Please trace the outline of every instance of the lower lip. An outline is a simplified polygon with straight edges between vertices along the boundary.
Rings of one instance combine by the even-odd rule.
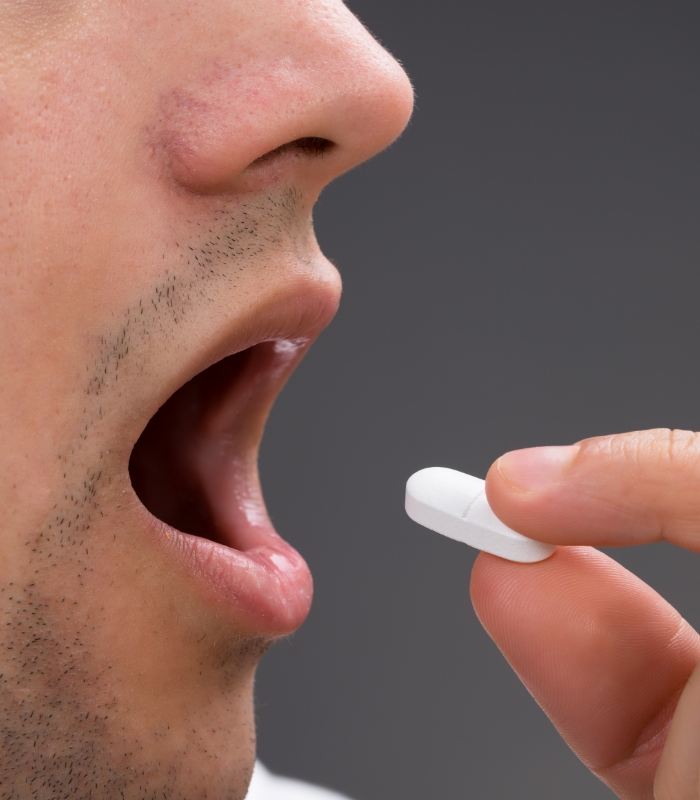
[[[245,634],[272,637],[289,635],[302,625],[310,610],[313,596],[313,579],[308,566],[302,556],[272,529],[267,532],[266,543],[241,551],[213,541],[178,531],[152,515],[144,508],[158,540],[194,582],[201,594],[233,618],[237,627]]]

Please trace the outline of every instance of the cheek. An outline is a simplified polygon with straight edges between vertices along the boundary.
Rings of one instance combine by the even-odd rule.
[[[34,442],[27,469],[41,467],[39,473],[46,476],[46,453],[54,452],[66,429],[65,419],[76,414],[71,398],[84,388],[85,353],[93,346],[89,331],[111,318],[126,296],[138,288],[135,276],[150,279],[132,265],[157,262],[155,257],[143,255],[145,234],[139,235],[149,217],[143,213],[137,174],[130,169],[134,122],[123,109],[113,108],[106,89],[90,79],[84,80],[82,96],[70,69],[63,74],[46,69],[32,81],[13,83],[13,95],[0,95],[0,363],[5,381],[0,392],[0,433],[5,446],[16,441],[19,447],[6,449],[2,462],[20,471],[26,468],[14,463],[22,439]],[[41,420],[41,437],[37,437],[36,421]],[[158,239],[157,227],[150,227],[152,237]]]
[[[6,64],[13,57],[18,60],[29,50],[41,46],[52,38],[71,29],[81,22],[81,9],[86,3],[79,0],[12,0],[2,3],[0,22],[0,41]]]
[[[24,253],[23,265],[25,273],[40,273],[64,257],[77,263],[86,241],[114,224],[141,166],[135,157],[146,114],[150,108],[148,87],[155,79],[137,55],[146,48],[140,28],[130,31],[134,11],[115,8],[123,4],[65,3],[55,0],[16,5],[58,8],[84,7],[78,19],[64,29],[54,24],[50,40],[28,49],[8,67],[0,55],[0,232],[21,242]]]
[[[132,49],[142,42],[124,42],[125,23],[104,19],[86,23],[72,39],[53,41],[44,51],[32,53],[25,73],[11,69],[6,83],[9,88],[0,101],[0,304],[13,295],[6,316],[31,338],[39,328],[41,337],[63,337],[80,318],[83,329],[94,314],[109,312],[109,303],[95,296],[97,285],[108,285],[113,296],[126,277],[112,269],[115,263],[134,263],[139,237],[154,203],[143,195],[149,179],[139,159],[145,114],[151,106],[147,97],[148,72],[141,73]],[[99,36],[98,29],[111,31]]]

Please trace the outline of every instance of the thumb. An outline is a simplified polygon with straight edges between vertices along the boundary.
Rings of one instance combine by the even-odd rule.
[[[700,552],[700,434],[690,431],[655,429],[590,438],[568,447],[543,447],[512,451],[497,460],[487,474],[486,493],[494,512],[509,526],[529,537],[554,544],[606,546],[626,546],[663,540]]]

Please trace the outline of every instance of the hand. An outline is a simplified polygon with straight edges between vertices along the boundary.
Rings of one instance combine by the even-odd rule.
[[[509,526],[533,538],[561,545],[577,545],[557,550],[550,559],[536,564],[515,564],[481,552],[474,565],[470,588],[475,611],[492,639],[564,738],[587,767],[624,800],[699,800],[700,790],[700,636],[660,595],[614,560],[589,546],[631,545],[663,540],[700,552],[700,433],[660,429],[587,439],[572,448],[534,448],[504,455],[490,469],[485,486],[494,512]]]

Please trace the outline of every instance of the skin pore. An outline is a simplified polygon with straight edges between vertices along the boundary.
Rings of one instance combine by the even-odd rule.
[[[273,336],[277,309],[294,295],[324,298],[299,311],[315,334],[328,322],[339,293],[339,277],[316,245],[311,222],[313,204],[328,181],[387,146],[401,132],[410,114],[412,95],[406,76],[341,3],[329,0],[176,0],[83,2],[3,0],[0,6],[0,327],[2,471],[0,477],[3,564],[0,579],[0,798],[244,798],[254,757],[253,683],[256,666],[272,637],[250,628],[195,589],[184,569],[176,569],[144,528],[144,513],[129,480],[130,451],[149,420],[170,395],[258,324]],[[267,159],[269,152],[312,136],[332,144],[316,152],[301,146]]]

